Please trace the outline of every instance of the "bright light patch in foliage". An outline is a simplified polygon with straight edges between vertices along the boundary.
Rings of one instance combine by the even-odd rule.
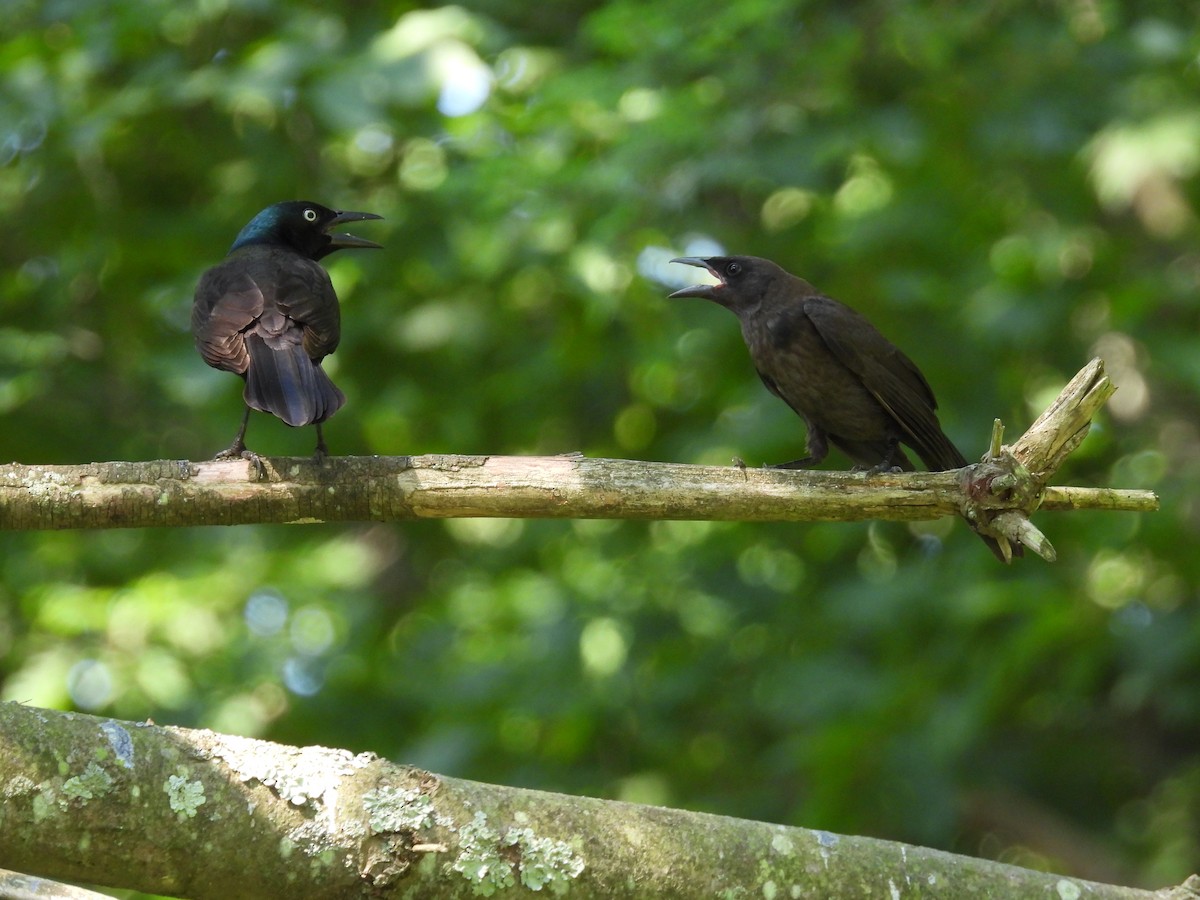
[[[614,619],[605,617],[593,620],[584,627],[580,637],[580,653],[584,668],[589,674],[599,677],[607,677],[616,673],[624,664],[628,651],[628,645],[619,625]]]
[[[435,48],[432,55],[434,68],[440,80],[440,89],[436,107],[442,114],[449,117],[465,116],[478,110],[485,103],[491,92],[492,82],[492,71],[484,64],[470,47],[456,42],[446,42]]]
[[[803,221],[813,209],[816,197],[812,192],[793,187],[787,187],[775,191],[764,201],[760,216],[764,229],[769,232],[781,231]]]
[[[114,685],[111,671],[105,663],[92,659],[84,659],[74,665],[68,675],[67,684],[72,698],[77,705],[86,710],[94,710],[103,707],[113,697]]]
[[[834,207],[842,214],[852,217],[862,216],[876,211],[886,206],[893,196],[893,183],[875,159],[864,155],[858,155],[851,160],[849,176],[834,196]]]

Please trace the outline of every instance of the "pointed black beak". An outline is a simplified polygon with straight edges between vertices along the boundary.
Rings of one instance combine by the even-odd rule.
[[[669,294],[668,299],[681,298],[689,298],[714,299],[713,290],[721,285],[704,284],[690,286]],[[707,260],[697,257],[683,257],[672,259],[672,263],[680,263],[708,270],[715,277],[719,277]]]
[[[330,249],[355,248],[372,248],[381,249],[383,245],[346,233],[330,234],[331,242]],[[326,232],[338,225],[350,222],[382,219],[383,217],[373,213],[349,211],[339,211],[326,228]]]

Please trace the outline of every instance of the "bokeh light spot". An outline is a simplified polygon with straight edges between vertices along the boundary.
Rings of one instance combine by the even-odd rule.
[[[624,664],[628,651],[627,642],[618,623],[614,619],[605,617],[592,620],[583,629],[580,636],[580,654],[585,671],[590,675],[597,677],[608,677],[619,671]]]
[[[277,593],[270,591],[260,591],[255,593],[247,600],[244,611],[244,617],[247,625],[254,634],[260,637],[270,637],[280,632],[286,623],[288,612],[288,602]]]
[[[105,663],[94,659],[83,659],[70,668],[67,678],[67,689],[72,700],[79,708],[87,710],[96,710],[108,704],[113,696],[114,685],[111,671]]]

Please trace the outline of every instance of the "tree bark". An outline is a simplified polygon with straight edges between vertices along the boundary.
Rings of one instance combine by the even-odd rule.
[[[190,898],[348,898],[518,896],[532,891],[606,898],[734,897],[939,897],[970,898],[1088,897],[1097,900],[1149,900],[1152,892],[1089,882],[882,840],[689,812],[468,782],[388,762],[371,754],[316,747],[299,748],[202,731],[43,710],[8,702],[0,705],[0,865],[23,873]]]
[[[1146,511],[1157,509],[1157,496],[1147,491],[1046,486],[1048,479],[1085,434],[1090,419],[1113,388],[1096,359],[1065,388],[1063,395],[1013,447],[959,472],[863,474],[757,469],[587,458],[577,455],[538,457],[440,455],[311,459],[263,458],[265,479],[245,460],[114,462],[70,466],[0,465],[0,530],[375,521],[472,516],[566,518],[700,519],[752,521],[917,520],[964,514],[980,529],[1033,545],[1045,540],[1027,521],[1034,510],[1100,509]]]

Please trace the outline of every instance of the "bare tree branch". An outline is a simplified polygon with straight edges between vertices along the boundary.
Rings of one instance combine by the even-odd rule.
[[[316,747],[298,748],[195,730],[127,722],[33,708],[10,702],[0,705],[0,866],[43,876],[192,898],[348,898],[513,896],[531,891],[610,897],[774,896],[969,897],[1011,898],[1085,896],[1099,900],[1149,900],[1151,892],[1088,882],[893,842],[688,812],[474,783],[390,763],[372,755]]]
[[[1148,491],[1047,487],[1046,481],[1086,431],[1088,421],[1112,389],[1099,360],[1092,361],[1047,412],[1009,451],[958,472],[861,474],[757,469],[588,458],[576,455],[537,457],[439,455],[330,458],[319,464],[308,458],[264,458],[267,479],[258,481],[255,467],[243,460],[115,462],[70,466],[0,465],[0,530],[15,530],[404,520],[417,518],[486,517],[693,519],[753,521],[917,520],[962,514],[984,531],[1037,546],[1040,533],[1027,520],[1035,509],[1157,510],[1157,496]]]
[[[1047,482],[1070,453],[1081,444],[1089,429],[1091,420],[1116,389],[1105,373],[1102,359],[1094,358],[1066,385],[1052,404],[1011,448],[1001,445],[1003,426],[999,420],[995,421],[988,453],[981,464],[961,470],[964,497],[962,513],[975,529],[995,537],[1007,557],[1011,552],[1009,544],[1023,544],[1049,561],[1056,559],[1056,552],[1047,537],[1029,520],[1032,513],[1042,505],[1047,492]],[[1157,504],[1157,499],[1151,492],[1135,492],[1141,495],[1140,499]],[[1109,492],[1107,500],[1121,502]]]

